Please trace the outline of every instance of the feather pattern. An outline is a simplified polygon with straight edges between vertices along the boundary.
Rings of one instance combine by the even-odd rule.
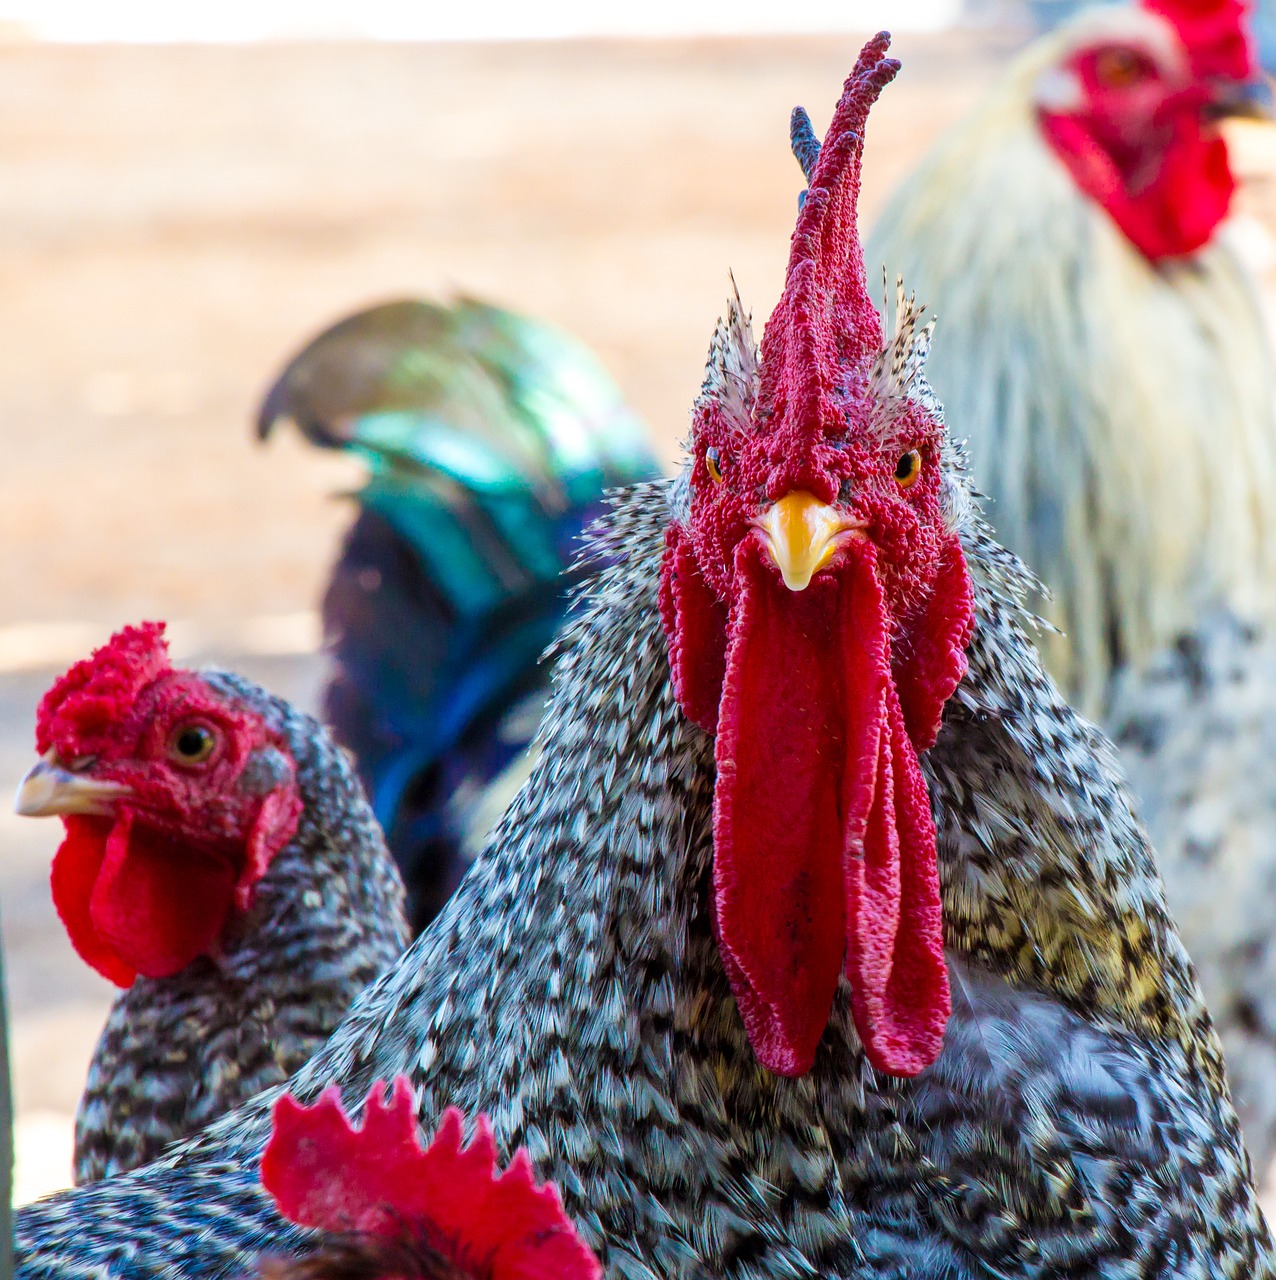
[[[726,316],[718,320],[711,342],[699,399],[711,399],[717,403],[729,422],[736,424],[741,431],[750,430],[752,409],[759,388],[759,360],[757,346],[753,336],[751,313],[745,312],[733,275]]]
[[[369,464],[370,479],[357,496],[361,508],[334,567],[323,605],[326,644],[336,660],[324,710],[340,741],[354,751],[376,813],[407,882],[413,926],[422,929],[446,901],[527,769],[529,746],[543,703],[548,671],[538,661],[563,621],[578,536],[599,511],[604,488],[658,473],[644,429],[594,355],[552,326],[464,297],[449,305],[410,300],[383,304],[347,317],[317,336],[291,360],[262,404],[259,434],[289,418],[317,445],[349,449]]]
[[[638,486],[611,516],[596,548],[607,563],[562,644],[539,762],[457,895],[399,965],[367,991],[325,1048],[292,1083],[308,1099],[336,1078],[350,1104],[379,1077],[408,1072],[428,1121],[450,1105],[488,1112],[501,1150],[525,1144],[539,1175],[559,1184],[566,1208],[611,1275],[954,1277],[1017,1275],[1269,1276],[1276,1274],[1210,1024],[1190,964],[1165,909],[1156,866],[1101,736],[1060,699],[1003,598],[1024,590],[1014,561],[991,548],[976,525],[967,533],[979,618],[968,675],[925,762],[937,822],[950,953],[960,995],[941,1058],[913,1081],[881,1076],[865,1063],[842,989],[812,1073],[789,1080],[758,1068],[724,975],[710,924],[712,741],[677,711],[655,605],[670,487]],[[269,1094],[148,1170],[24,1209],[18,1235],[24,1280],[110,1275],[124,1257],[133,1277],[233,1271],[256,1247],[295,1244],[248,1174],[269,1130]]]
[[[138,979],[116,998],[95,1050],[76,1120],[75,1181],[90,1182],[144,1165],[175,1141],[191,1135],[267,1087],[283,1083],[319,1047],[344,1016],[357,994],[400,955],[407,940],[401,883],[348,759],[314,719],[234,674],[209,671],[203,677],[225,697],[250,708],[283,734],[296,761],[304,808],[298,830],[259,883],[254,905],[226,938],[218,959],[201,958],[172,978]]]

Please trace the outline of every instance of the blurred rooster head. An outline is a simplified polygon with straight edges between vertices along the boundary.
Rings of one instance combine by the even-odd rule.
[[[1266,87],[1257,74],[1243,0],[1149,0],[1141,7],[1101,9],[1084,14],[1061,34],[1055,59],[1034,84],[1034,101],[1044,137],[1080,187],[1107,211],[1131,243],[1151,261],[1191,254],[1205,245],[1228,212],[1236,184],[1216,121],[1228,114],[1255,114]]]
[[[795,147],[810,179],[792,241],[785,291],[766,328],[759,358],[736,299],[715,336],[690,440],[691,456],[668,535],[660,595],[675,689],[685,714],[715,735],[714,872],[716,924],[721,955],[754,1050],[768,1069],[793,1076],[811,1068],[842,972],[848,975],[855,1024],[873,1065],[895,1074],[915,1075],[938,1055],[950,1007],[942,938],[935,832],[917,753],[934,743],[943,707],[962,677],[972,622],[971,587],[957,533],[960,483],[945,463],[942,419],[921,373],[930,333],[902,296],[890,339],[866,290],[856,219],[864,129],[870,106],[898,70],[884,33],[864,47],[820,147],[803,112],[795,112]]]
[[[381,1082],[374,1083],[366,1102],[362,1126],[355,1129],[341,1108],[338,1088],[330,1086],[311,1107],[284,1095],[275,1106],[272,1129],[261,1163],[261,1182],[287,1220],[328,1234],[315,1251],[295,1260],[266,1261],[259,1273],[263,1280],[601,1280],[601,1268],[564,1213],[555,1187],[536,1183],[526,1150],[517,1151],[507,1171],[497,1171],[495,1142],[489,1123],[480,1115],[472,1141],[464,1146],[461,1112],[448,1109],[430,1146],[422,1147],[412,1089],[406,1077],[397,1078],[387,1102]]]
[[[250,907],[255,885],[295,832],[302,806],[293,760],[284,741],[254,713],[230,701],[196,673],[171,667],[161,623],[124,628],[90,657],[73,666],[46,694],[37,713],[37,748],[42,758],[21,783],[16,804],[19,814],[62,817],[67,831],[52,867],[54,903],[76,949],[86,962],[122,987],[141,975],[154,978],[175,975],[199,955],[214,954],[229,917]]]

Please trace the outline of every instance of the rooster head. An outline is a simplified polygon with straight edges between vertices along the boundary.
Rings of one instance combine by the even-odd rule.
[[[261,1272],[264,1280],[529,1280],[601,1280],[601,1266],[567,1219],[553,1184],[537,1185],[526,1150],[519,1150],[506,1171],[497,1171],[495,1140],[486,1118],[480,1115],[472,1141],[464,1146],[461,1112],[448,1108],[431,1144],[422,1147],[412,1089],[406,1077],[398,1077],[386,1101],[384,1085],[375,1082],[368,1096],[361,1128],[354,1128],[341,1108],[339,1090],[330,1086],[311,1107],[284,1095],[275,1105],[271,1134],[262,1158],[261,1181],[284,1218],[333,1236],[314,1253],[291,1262],[268,1262]]]
[[[937,1056],[950,1009],[933,819],[917,753],[933,744],[945,702],[962,678],[973,616],[971,588],[954,518],[956,479],[943,465],[944,433],[939,411],[920,374],[930,334],[902,296],[890,342],[866,289],[856,218],[864,128],[869,108],[898,69],[884,32],[866,45],[846,84],[823,145],[799,137],[806,113],[795,112],[795,145],[810,180],[791,245],[784,293],[765,330],[759,360],[737,304],[717,331],[693,421],[691,459],[667,538],[660,597],[675,691],[687,716],[715,735],[716,778],[713,821],[715,917],[720,952],[755,1053],[769,1070],[792,1076],[810,1069],[844,971],[856,1026],[872,1064],[896,1075],[915,1075]]]
[[[254,889],[272,860],[294,835],[302,807],[294,762],[285,742],[252,711],[230,702],[197,673],[172,668],[160,623],[125,628],[63,676],[42,699],[37,716],[37,748],[42,757],[20,785],[15,808],[23,815],[61,815],[67,832],[52,865],[54,903],[76,949],[86,962],[121,987],[139,976],[162,977],[178,973],[199,955],[214,953],[229,917],[250,907]]]
[[[1088,13],[1066,28],[1054,59],[1034,84],[1034,101],[1043,135],[1082,190],[1106,210],[1132,244],[1151,261],[1191,254],[1206,244],[1228,212],[1236,184],[1216,121],[1224,115],[1254,114],[1267,86],[1258,78],[1243,0],[1146,0],[1142,7],[1102,9]]]

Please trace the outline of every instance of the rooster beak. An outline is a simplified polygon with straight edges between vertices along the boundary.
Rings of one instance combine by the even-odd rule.
[[[754,524],[763,533],[768,551],[789,590],[797,592],[805,589],[815,574],[831,561],[844,535],[862,536],[862,522],[848,518],[832,506],[817,499],[810,492],[798,490],[775,502]]]
[[[55,752],[51,749],[26,775],[19,786],[15,800],[15,812],[21,816],[88,815],[104,816],[113,813],[113,802],[128,794],[131,789],[121,784],[96,779],[69,771],[57,762]]]
[[[1206,107],[1206,114],[1213,119],[1250,119],[1271,122],[1276,115],[1276,108],[1271,84],[1267,77],[1262,75],[1245,82],[1231,82],[1220,85]]]

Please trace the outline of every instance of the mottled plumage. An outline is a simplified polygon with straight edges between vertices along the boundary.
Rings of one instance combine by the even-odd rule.
[[[1068,695],[1116,739],[1161,862],[1171,906],[1195,959],[1223,1041],[1248,1143],[1261,1171],[1276,1153],[1276,1008],[1271,923],[1276,914],[1276,798],[1262,782],[1272,755],[1267,717],[1276,673],[1276,373],[1256,291],[1223,230],[1193,256],[1150,263],[1072,179],[1042,138],[1035,104],[1066,54],[1103,30],[1084,17],[1030,47],[975,113],[949,130],[893,196],[865,245],[868,268],[899,272],[938,315],[942,334],[927,368],[954,431],[969,441],[972,471],[999,539],[1025,559],[1051,592],[1032,605],[1060,629],[1038,637],[1045,661]],[[1111,30],[1138,33],[1147,19],[1128,9],[1104,18]],[[1202,653],[1208,676],[1192,680],[1191,653]]]
[[[139,978],[115,1000],[93,1057],[76,1122],[75,1177],[80,1184],[139,1167],[176,1140],[190,1136],[267,1087],[283,1082],[311,1056],[343,1018],[357,994],[401,955],[407,939],[401,883],[349,759],[315,720],[238,676],[210,671],[202,674],[217,691],[258,713],[285,737],[294,756],[304,807],[298,830],[259,883],[251,910],[235,922],[218,959],[201,957],[173,978]]]
[[[601,364],[582,344],[552,326],[464,297],[450,304],[411,300],[386,303],[348,316],[310,341],[289,363],[264,401],[257,428],[263,438],[281,418],[291,419],[315,444],[349,450],[368,464],[372,474],[357,496],[361,508],[333,569],[323,604],[325,640],[335,662],[324,711],[339,740],[351,749],[407,884],[413,929],[422,929],[446,901],[528,771],[527,749],[543,708],[548,672],[538,658],[563,622],[580,532],[599,512],[603,489],[657,474],[646,432]]]
[[[967,670],[921,763],[935,822],[953,1011],[938,1058],[910,1077],[871,1068],[852,1019],[852,985],[843,977],[809,1071],[779,1076],[761,1067],[730,984],[715,926],[715,738],[686,717],[672,686],[668,639],[657,605],[670,529],[691,524],[698,452],[676,481],[640,485],[618,499],[593,548],[601,567],[560,645],[538,763],[458,892],[402,961],[359,999],[345,1022],[291,1085],[305,1099],[336,1079],[349,1106],[377,1079],[408,1073],[429,1123],[451,1105],[488,1114],[502,1150],[525,1144],[540,1176],[553,1178],[586,1240],[614,1278],[986,1280],[990,1277],[1273,1277],[1276,1264],[1223,1076],[1222,1057],[1188,957],[1167,914],[1154,858],[1102,735],[1063,702],[1024,631],[1025,573],[991,538],[966,495],[958,457],[931,419],[925,444],[942,472],[942,509],[973,577],[975,620]],[[252,1184],[273,1098],[265,1095],[144,1172],[55,1197],[23,1212],[18,1231],[25,1278],[229,1275],[266,1239],[280,1248],[300,1245]],[[710,355],[709,396],[720,372],[752,367],[751,337],[737,308]],[[842,103],[889,80],[882,37],[867,46]],[[840,155],[854,154],[860,139],[843,128]]]

